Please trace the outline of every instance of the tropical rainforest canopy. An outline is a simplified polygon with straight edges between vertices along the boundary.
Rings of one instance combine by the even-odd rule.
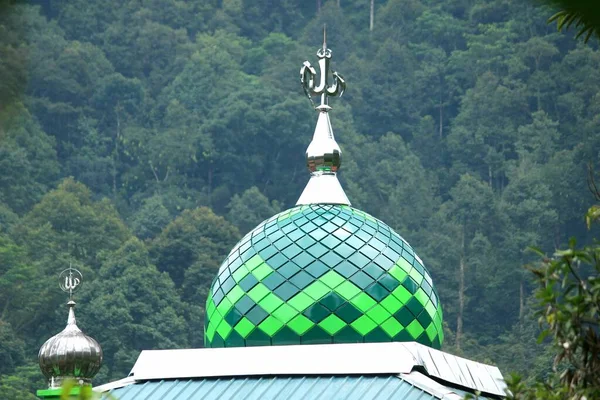
[[[343,99],[333,99],[332,124],[344,155],[340,178],[353,205],[387,222],[418,251],[432,275],[444,306],[446,338],[444,350],[534,377],[544,377],[552,365],[547,345],[535,343],[539,327],[532,315],[534,282],[523,266],[539,257],[525,249],[534,245],[549,254],[575,236],[582,244],[592,239],[582,216],[594,199],[586,187],[587,164],[597,159],[600,148],[600,52],[593,40],[584,45],[545,22],[556,11],[527,1],[503,0],[264,0],[101,0],[36,1],[24,3],[2,2],[0,6],[0,399],[34,399],[33,390],[47,387],[36,363],[40,344],[63,328],[67,318],[66,297],[58,288],[58,273],[72,264],[84,274],[85,282],[76,296],[79,326],[102,345],[106,359],[95,383],[126,377],[141,349],[199,347],[203,342],[204,302],[214,273],[236,240],[265,218],[294,205],[308,179],[304,156],[317,116],[301,89],[298,72],[305,58],[314,63],[326,22],[334,66],[349,83]]]

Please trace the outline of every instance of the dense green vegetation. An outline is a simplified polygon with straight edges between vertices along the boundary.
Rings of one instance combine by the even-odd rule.
[[[522,265],[538,257],[525,251],[531,244],[549,253],[573,236],[585,244],[594,232],[587,230],[582,217],[593,198],[586,187],[586,164],[596,159],[600,150],[600,53],[592,42],[585,47],[545,22],[555,11],[526,2],[510,0],[375,0],[373,30],[368,0],[274,1],[234,0],[191,1],[169,0],[114,1],[56,0],[13,5],[0,1],[0,398],[33,398],[19,391],[45,387],[35,356],[42,342],[65,326],[65,296],[57,289],[56,274],[73,262],[87,279],[77,299],[79,325],[102,344],[106,357],[97,382],[125,377],[141,349],[201,346],[204,300],[215,270],[236,240],[263,219],[294,204],[308,178],[303,153],[310,140],[316,117],[297,80],[303,59],[314,61],[322,24],[326,22],[335,65],[350,85],[343,100],[333,100],[332,124],[345,155],[340,178],[353,204],[387,222],[415,247],[433,275],[444,306],[447,333],[445,350],[539,377],[549,373],[552,351],[536,343],[537,325],[532,315],[534,281]]]

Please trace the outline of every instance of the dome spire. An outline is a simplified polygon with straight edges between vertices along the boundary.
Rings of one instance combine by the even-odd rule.
[[[307,60],[300,69],[301,83],[305,93],[314,106],[312,96],[320,96],[320,104],[315,107],[319,114],[313,138],[306,151],[307,166],[312,176],[296,204],[297,205],[320,204],[330,204],[351,205],[337,178],[337,173],[341,165],[341,150],[335,139],[328,113],[331,108],[329,104],[329,97],[341,97],[346,89],[346,83],[342,76],[335,71],[330,72],[333,79],[331,85],[329,80],[332,51],[327,48],[326,37],[326,27],[324,24],[323,33],[323,46],[317,52],[320,73],[318,85],[315,83],[316,71]]]
[[[40,369],[48,381],[49,389],[55,389],[60,387],[65,379],[74,379],[81,385],[91,384],[91,381],[100,369],[103,357],[101,348],[96,340],[84,334],[77,325],[74,310],[76,304],[72,298],[74,293],[80,286],[83,280],[82,275],[78,270],[70,267],[60,273],[59,278],[60,289],[69,294],[67,326],[61,332],[46,341],[40,349],[38,356]]]

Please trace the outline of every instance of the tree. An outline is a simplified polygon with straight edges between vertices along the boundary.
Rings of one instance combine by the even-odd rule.
[[[164,229],[158,237],[152,242],[150,250],[159,270],[169,274],[177,287],[181,287],[184,282],[185,273],[200,256],[207,256],[211,259],[216,260],[219,264],[239,238],[239,231],[222,217],[215,215],[207,206],[191,210],[186,210],[168,225]]]
[[[549,18],[548,22],[552,22],[556,21],[558,30],[561,31],[563,28],[567,30],[573,25],[578,30],[577,37],[584,37],[584,42],[586,42],[594,35],[600,38],[600,8],[597,3],[591,0],[545,0],[544,3],[561,10]]]
[[[104,364],[97,379],[104,382],[126,376],[142,349],[168,349],[185,347],[188,342],[188,333],[184,317],[185,307],[178,296],[174,285],[167,273],[162,273],[151,263],[149,254],[143,243],[138,238],[131,238],[118,249],[107,256],[99,271],[98,278],[88,286],[81,296],[81,311],[78,315],[78,321],[85,331],[101,343],[105,357]]]
[[[238,227],[241,233],[245,234],[255,227],[261,222],[280,212],[280,206],[276,201],[269,202],[268,198],[261,193],[257,187],[251,187],[242,193],[242,195],[234,195],[228,206],[229,211],[226,218],[232,223]]]

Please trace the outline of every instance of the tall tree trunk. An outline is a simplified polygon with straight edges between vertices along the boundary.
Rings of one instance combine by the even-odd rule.
[[[465,252],[465,238],[464,225],[462,229],[461,242],[461,248],[459,276],[459,285],[458,294],[459,304],[457,318],[456,343],[456,349],[459,350],[461,349],[461,345],[463,330],[463,320],[465,301],[465,275],[466,271]]]
[[[121,128],[120,113],[121,107],[118,102],[115,109],[117,120],[117,125],[115,143],[114,152],[112,162],[112,175],[113,195],[115,202],[117,197],[117,168],[119,153],[119,145],[121,134]]]
[[[440,90],[440,94],[439,113],[439,138],[442,139],[443,137],[443,95],[441,91]]]
[[[337,0],[337,7],[340,8],[341,6],[341,0]]]
[[[521,325],[523,324],[524,320],[524,311],[525,313],[524,299],[525,295],[524,290],[524,283],[522,279],[521,279],[520,284],[520,288],[519,309],[519,321]]]
[[[370,19],[369,30],[372,31],[373,31],[374,25],[374,0],[371,0],[370,3]]]

